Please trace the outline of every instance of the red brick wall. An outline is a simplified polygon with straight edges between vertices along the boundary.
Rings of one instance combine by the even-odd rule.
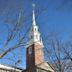
[[[44,55],[42,46],[36,43],[27,48],[26,53],[26,66],[27,68],[31,68],[36,65],[41,63],[44,62]],[[32,50],[32,54],[30,54],[29,55],[28,50],[31,46]]]
[[[38,44],[35,44],[35,65],[39,64],[44,62],[44,54],[42,46]]]

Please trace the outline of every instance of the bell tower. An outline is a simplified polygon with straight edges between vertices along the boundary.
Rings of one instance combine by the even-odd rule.
[[[35,4],[32,4],[33,8],[32,15],[32,24],[29,34],[29,41],[27,42],[26,49],[26,66],[27,70],[29,68],[35,67],[34,66],[44,62],[44,57],[43,46],[44,48],[41,36],[38,30],[38,26],[36,25],[35,14]]]

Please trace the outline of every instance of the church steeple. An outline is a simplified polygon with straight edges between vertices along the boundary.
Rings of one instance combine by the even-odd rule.
[[[29,34],[28,39],[29,39],[26,46],[26,70],[22,71],[25,72],[54,72],[54,69],[53,71],[51,65],[50,67],[48,63],[44,63],[44,49],[42,48],[44,48],[41,36],[40,32],[38,30],[38,26],[36,25],[35,12],[35,4],[32,4],[33,9],[32,12],[32,24],[30,29],[29,32],[28,36]]]
[[[32,24],[29,34],[29,43],[28,41],[27,46],[29,46],[35,43],[38,43],[42,45],[43,47],[42,39],[38,30],[38,26],[36,25],[35,14],[35,4],[32,4],[33,9],[32,14]]]
[[[43,48],[43,44],[41,36],[39,31],[38,30],[38,26],[36,25],[35,14],[35,4],[32,4],[33,8],[32,15],[32,24],[29,34],[29,40],[26,47],[27,48],[26,51],[26,60],[27,64],[26,62],[27,68],[30,68],[34,66],[43,62],[44,61]]]

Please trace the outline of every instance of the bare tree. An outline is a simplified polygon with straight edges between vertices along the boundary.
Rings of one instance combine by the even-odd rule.
[[[69,65],[69,63],[72,63],[67,59],[66,54],[67,53],[64,49],[68,50],[64,47],[63,48],[63,43],[60,41],[62,40],[60,40],[56,37],[54,37],[50,35],[48,38],[47,43],[47,45],[45,49],[45,54],[47,57],[48,62],[50,62],[54,68],[56,72],[67,72],[65,71],[70,72],[71,69],[68,68],[72,66]],[[47,39],[47,38],[46,37],[46,39]]]
[[[72,63],[72,42],[71,41],[67,41],[64,45],[63,47],[64,51],[65,55],[66,53],[65,58],[71,61]]]
[[[18,61],[22,61],[20,60],[23,58],[22,55],[23,57],[22,53],[24,50],[24,46],[26,46],[28,40],[29,42],[29,39],[27,38],[30,28],[29,24],[26,31],[24,31],[25,27],[25,25],[28,21],[28,23],[32,23],[32,19],[31,21],[32,17],[31,19],[32,15],[32,12],[27,14],[26,16],[25,13],[25,12],[22,8],[18,7],[16,12],[14,14],[10,13],[12,10],[8,5],[5,9],[4,7],[4,11],[3,11],[1,16],[5,16],[5,18],[6,19],[2,20],[4,24],[3,26],[7,27],[6,28],[6,37],[2,44],[2,47],[0,47],[0,60],[5,59],[9,60],[8,61],[18,62],[21,63]],[[15,53],[14,55],[13,52],[13,51],[17,49],[21,50],[18,54],[18,55],[17,54],[16,57],[17,58],[12,57],[8,58],[5,56],[7,55],[11,53],[11,54],[15,56]],[[36,20],[38,16],[44,11],[46,10],[44,9],[39,9],[41,10],[36,10]],[[21,58],[19,59],[19,57],[17,57],[17,56],[19,56],[21,56]],[[14,16],[15,17],[12,16],[13,14]],[[20,52],[22,54],[19,54]],[[13,6],[12,8],[14,8]]]

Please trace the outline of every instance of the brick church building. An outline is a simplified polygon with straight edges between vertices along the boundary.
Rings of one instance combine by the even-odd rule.
[[[25,72],[54,72],[54,70],[50,65],[48,62],[44,62],[44,53],[43,49],[44,47],[43,43],[40,32],[37,30],[39,29],[37,25],[36,26],[35,14],[34,9],[35,5],[33,3],[33,9],[32,20],[32,24],[29,34],[29,41],[27,42],[26,49],[26,70],[22,71]]]

